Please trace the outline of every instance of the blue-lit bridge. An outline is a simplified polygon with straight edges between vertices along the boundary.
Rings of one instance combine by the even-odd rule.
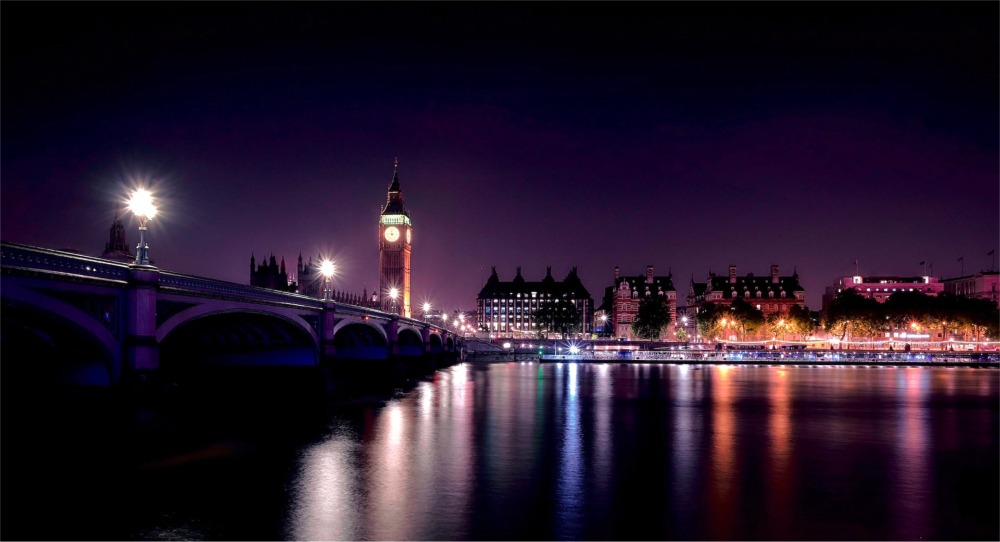
[[[5,376],[11,369],[36,367],[71,383],[113,385],[131,377],[151,373],[166,367],[196,367],[200,364],[243,366],[333,366],[350,363],[379,365],[380,361],[407,364],[441,364],[454,360],[461,347],[461,338],[446,329],[386,312],[301,295],[166,271],[151,266],[133,265],[61,251],[5,242],[0,244],[2,340]]]

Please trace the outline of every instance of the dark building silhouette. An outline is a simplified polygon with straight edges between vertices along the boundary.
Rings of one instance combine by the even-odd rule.
[[[129,263],[135,262],[135,255],[131,250],[125,236],[125,229],[120,214],[119,208],[116,204],[114,219],[110,228],[110,237],[101,255],[102,258]]]
[[[319,262],[314,262],[311,255],[306,262],[300,252],[297,262],[294,275],[289,275],[286,268],[284,257],[278,262],[274,255],[257,265],[256,260],[252,253],[250,262],[251,268],[251,286],[267,288],[301,294],[319,298],[324,298],[324,277],[319,271]],[[378,308],[377,298],[373,298],[368,293],[367,288],[360,294],[334,289],[331,284],[331,292],[330,299],[337,302],[372,308]]]
[[[280,264],[276,262],[276,257],[272,254],[269,259],[264,261],[258,266],[252,253],[250,261],[250,285],[283,291],[296,291],[296,286],[294,282],[289,283],[288,277],[286,271],[284,258],[282,257]]]

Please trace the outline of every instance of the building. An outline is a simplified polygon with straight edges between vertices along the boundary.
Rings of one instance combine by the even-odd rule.
[[[620,276],[620,269],[617,265],[614,269],[613,286],[606,293],[606,298],[602,308],[612,324],[613,336],[633,340],[632,325],[636,319],[640,301],[645,297],[658,296],[669,309],[671,323],[660,338],[672,338],[676,330],[677,315],[676,292],[672,280],[672,273],[662,276],[654,276],[654,266],[648,265],[644,275],[632,276]]]
[[[692,277],[687,298],[688,318],[695,317],[704,303],[713,303],[728,306],[736,299],[743,299],[762,312],[765,316],[775,313],[787,313],[793,305],[805,308],[805,292],[801,285],[796,270],[789,276],[779,276],[779,266],[775,264],[771,266],[769,275],[757,276],[751,273],[744,276],[737,276],[736,265],[730,265],[728,276],[719,276],[710,272],[705,283],[696,283]]]
[[[125,229],[120,215],[118,206],[116,205],[114,219],[110,228],[110,238],[101,255],[102,258],[129,263],[135,263],[135,254],[132,253],[125,236]]]
[[[996,271],[982,271],[975,274],[941,280],[943,291],[955,295],[980,299],[988,299],[1000,307],[1000,274]]]
[[[856,275],[838,277],[832,285],[827,287],[822,299],[822,309],[825,314],[831,303],[842,290],[853,289],[863,297],[874,299],[879,302],[885,302],[893,293],[906,291],[923,293],[930,296],[935,296],[944,290],[944,286],[937,277],[923,276],[864,276]]]
[[[258,266],[252,253],[250,261],[250,286],[262,287],[282,291],[297,291],[294,283],[290,284],[287,276],[284,258],[282,258],[279,265],[273,253],[268,260],[264,260]]]
[[[412,232],[412,225],[410,217],[404,205],[403,196],[398,177],[398,160],[395,160],[392,180],[388,189],[387,201],[380,214],[379,221],[379,294],[381,310],[395,313],[407,317],[411,316],[410,300],[411,292],[410,271]]]
[[[558,282],[552,277],[551,267],[547,267],[546,276],[540,281],[526,281],[521,274],[521,269],[518,265],[515,278],[510,281],[500,281],[495,266],[477,298],[476,322],[480,331],[488,333],[491,338],[506,338],[537,337],[545,324],[538,321],[553,310],[563,307],[566,302],[576,316],[578,324],[573,335],[586,334],[593,332],[593,299],[579,278],[576,267],[572,268],[563,281]]]

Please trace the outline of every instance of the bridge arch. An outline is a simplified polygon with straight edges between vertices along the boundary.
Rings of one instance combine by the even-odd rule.
[[[418,330],[411,326],[401,326],[398,331],[397,336],[397,343],[398,355],[403,356],[422,356],[424,353],[424,348],[423,341]]]
[[[428,345],[430,353],[441,353],[444,347],[442,339],[439,333],[433,332],[429,334],[428,341]]]
[[[217,365],[252,366],[256,365],[311,366],[316,364],[318,352],[318,335],[312,327],[293,311],[267,308],[222,306],[211,303],[206,303],[185,310],[171,317],[157,329],[157,339],[161,346],[161,365],[177,367],[208,360]]]
[[[314,328],[293,310],[276,307],[268,307],[266,311],[261,309],[260,305],[243,304],[230,302],[225,304],[205,303],[186,309],[174,315],[157,327],[157,342],[162,343],[167,336],[177,327],[191,320],[219,314],[236,313],[262,314],[282,319],[301,329],[310,336],[314,345],[319,345],[319,336]]]
[[[341,359],[385,359],[389,358],[388,345],[388,337],[385,329],[381,326],[368,320],[349,317],[338,322],[334,327],[334,339],[335,357]]]
[[[11,373],[19,370],[18,364],[31,364],[35,367],[22,367],[35,377],[59,383],[107,386],[120,381],[122,369],[121,343],[114,332],[123,333],[119,322],[107,321],[102,323],[94,316],[75,306],[28,287],[19,287],[11,281],[5,281],[2,298],[3,344],[6,361],[4,371],[17,382]],[[120,300],[118,292],[108,288],[108,293]],[[34,357],[46,358],[36,362],[29,359]],[[121,317],[120,310],[116,307],[117,317]]]

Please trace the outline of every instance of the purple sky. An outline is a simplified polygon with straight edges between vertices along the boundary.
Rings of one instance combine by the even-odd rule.
[[[401,185],[415,226],[412,268],[413,299],[445,309],[470,309],[491,265],[508,281],[519,264],[527,280],[541,280],[548,265],[559,280],[574,266],[596,300],[619,265],[625,274],[672,270],[682,300],[691,281],[736,264],[739,273],[766,274],[773,262],[786,274],[797,268],[811,308],[819,310],[821,291],[839,275],[853,274],[856,259],[862,274],[921,274],[926,260],[938,277],[957,276],[988,268],[1000,238],[998,3],[464,3],[72,3],[4,2],[2,23],[2,192],[2,240],[100,254],[116,205],[136,178],[150,178],[163,208],[148,229],[152,258],[164,269],[248,284],[249,257],[329,254],[340,266],[334,288],[358,292],[377,283],[377,218],[398,156]],[[135,221],[128,222],[129,244],[138,242]]]

